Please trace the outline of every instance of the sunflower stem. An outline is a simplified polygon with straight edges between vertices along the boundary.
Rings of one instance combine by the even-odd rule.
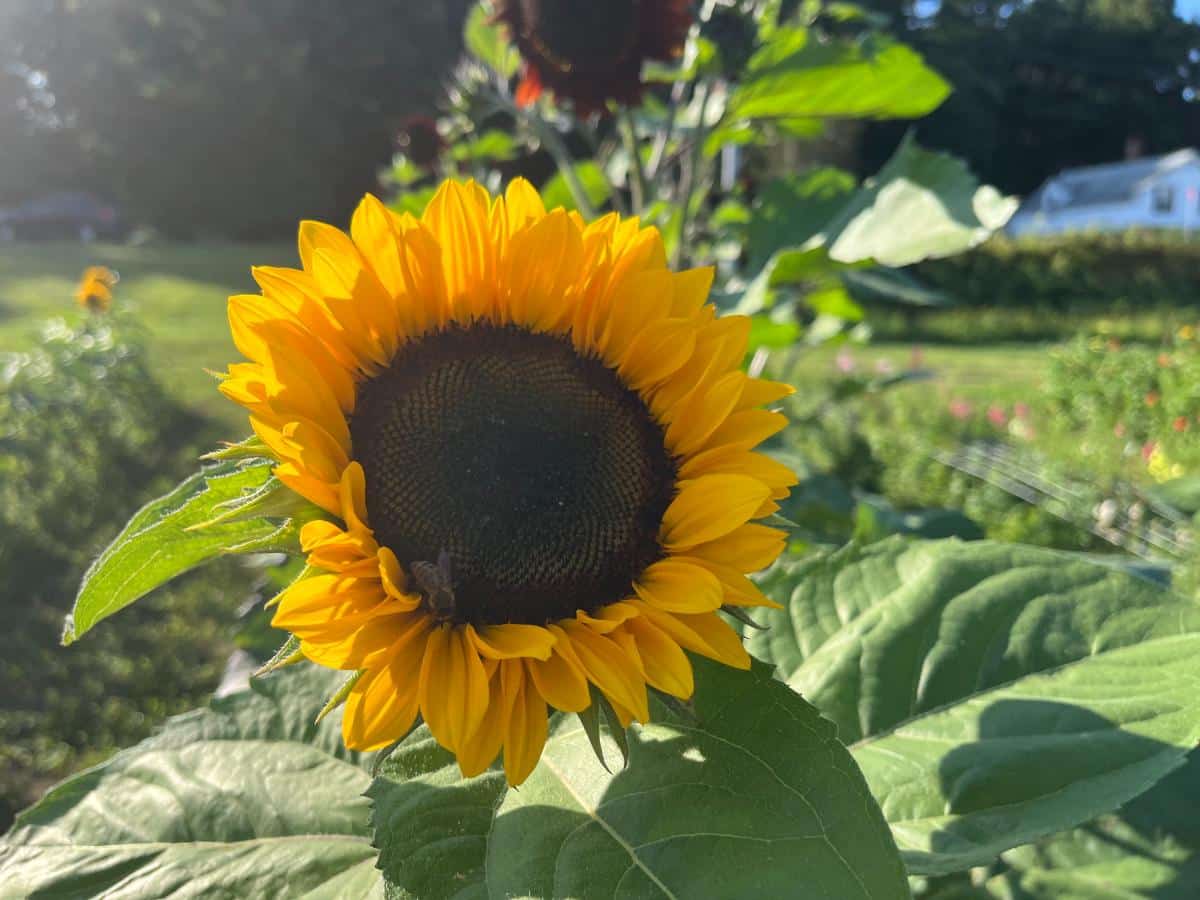
[[[657,179],[665,159],[669,144],[674,132],[678,111],[687,83],[683,81],[677,81],[672,88],[667,118],[665,124],[658,135],[647,167],[650,179]]]
[[[535,113],[526,114],[526,120],[556,164],[566,183],[579,212],[588,220],[596,218],[597,212],[576,172],[568,150],[560,135],[543,119]]]
[[[681,183],[681,203],[679,233],[673,256],[673,267],[678,269],[691,255],[687,252],[688,240],[688,233],[691,223],[691,207],[698,180],[697,176],[702,162],[702,152],[706,134],[706,126],[705,122],[712,93],[712,83],[704,80],[699,87],[700,97],[698,119],[687,156]]]
[[[629,158],[630,185],[632,197],[633,211],[635,215],[642,215],[650,198],[650,189],[641,157],[635,124],[632,114],[627,108],[620,108],[618,124]]]

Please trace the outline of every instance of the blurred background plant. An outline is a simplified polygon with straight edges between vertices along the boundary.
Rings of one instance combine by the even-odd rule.
[[[235,642],[235,614],[246,592],[246,575],[220,565],[204,579],[184,579],[132,614],[124,628],[106,631],[97,641],[66,651],[57,646],[63,618],[85,569],[140,503],[166,489],[194,466],[196,453],[217,439],[215,424],[182,407],[163,389],[146,357],[145,336],[134,317],[118,307],[113,313],[91,311],[80,320],[51,319],[41,327],[37,348],[5,357],[0,369],[0,568],[7,573],[0,587],[0,611],[6,624],[0,642],[0,823],[4,823],[61,775],[147,735],[165,716],[192,707],[215,687]]]

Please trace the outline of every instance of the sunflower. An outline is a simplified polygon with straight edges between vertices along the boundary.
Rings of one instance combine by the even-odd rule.
[[[231,297],[228,313],[236,346],[251,362],[231,365],[220,390],[249,410],[252,428],[278,460],[277,478],[330,515],[302,528],[308,573],[281,594],[272,623],[299,638],[304,657],[323,666],[360,673],[344,704],[343,737],[350,749],[378,750],[407,733],[419,715],[468,776],[486,770],[502,751],[508,781],[521,783],[536,764],[547,736],[548,707],[574,713],[606,700],[624,725],[648,719],[648,687],[684,699],[694,690],[687,650],[744,669],[750,663],[739,637],[717,610],[772,605],[746,576],[775,560],[786,535],[753,520],[771,515],[796,479],[791,471],[752,449],[786,424],[782,414],[761,408],[791,393],[788,386],[751,378],[740,371],[750,324],[745,317],[717,318],[707,299],[713,271],[669,272],[659,232],[611,214],[591,224],[561,209],[547,212],[532,186],[518,179],[496,200],[475,183],[443,183],[421,218],[394,214],[369,195],[354,213],[349,236],[328,225],[305,221],[298,236],[303,269],[255,268],[262,294]]]
[[[641,78],[642,64],[648,60],[670,61],[681,56],[693,17],[690,0],[608,0],[602,4],[590,0],[498,0],[495,19],[506,24],[525,62],[516,100],[522,105],[531,104],[546,87],[561,98],[571,98],[580,117],[604,110],[608,99],[623,105],[637,105],[645,88]]]
[[[93,313],[106,312],[111,306],[113,297],[111,288],[119,281],[117,275],[105,266],[92,266],[85,270],[75,291],[76,302],[82,307]]]

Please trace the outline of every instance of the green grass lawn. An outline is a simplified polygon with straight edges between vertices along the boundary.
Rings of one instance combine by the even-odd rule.
[[[87,265],[104,264],[120,272],[115,302],[136,315],[152,337],[151,354],[160,368],[162,381],[188,404],[231,425],[231,437],[244,429],[244,414],[222,398],[204,369],[221,369],[237,356],[230,339],[225,316],[225,298],[232,293],[256,290],[248,270],[254,264],[295,265],[296,251],[287,245],[238,245],[215,243],[132,247],[54,243],[0,246],[0,350],[19,350],[36,342],[38,322],[52,316],[80,317],[72,295],[78,276]],[[922,364],[935,374],[929,385],[913,385],[913,389],[935,389],[940,396],[962,394],[970,399],[1006,401],[1029,400],[1045,368],[1048,345],[1019,343],[965,346],[942,345],[922,347]],[[849,349],[859,367],[870,369],[883,362],[898,370],[906,369],[914,356],[912,344],[883,343]],[[835,349],[823,348],[797,354],[797,377],[823,378],[834,372]]]
[[[89,265],[102,264],[120,272],[121,280],[115,291],[117,305],[135,315],[151,336],[151,354],[160,371],[162,381],[186,403],[235,427],[231,439],[245,430],[245,415],[220,396],[205,368],[220,370],[237,357],[226,324],[225,301],[230,294],[257,290],[250,275],[251,265],[296,265],[296,251],[285,245],[240,245],[217,243],[133,247],[68,243],[0,245],[0,352],[19,350],[35,344],[40,321],[60,315],[72,320],[82,316],[72,296],[80,272]]]
[[[986,345],[916,345],[904,343],[880,342],[865,346],[850,346],[840,349],[825,347],[797,352],[791,371],[799,389],[803,378],[828,378],[836,373],[836,361],[839,353],[847,354],[858,372],[892,371],[902,372],[913,366],[929,371],[929,380],[908,386],[903,390],[934,391],[947,399],[960,395],[974,402],[1029,402],[1038,389],[1047,367],[1051,344],[1023,343],[1001,343]]]

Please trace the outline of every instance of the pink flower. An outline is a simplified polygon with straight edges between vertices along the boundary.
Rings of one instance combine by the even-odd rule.
[[[964,420],[970,417],[973,411],[973,407],[971,403],[961,398],[955,398],[949,403],[948,408],[951,415],[957,419]]]
[[[1149,462],[1157,447],[1156,441],[1148,441],[1141,447],[1141,456],[1144,462]]]
[[[1025,403],[1019,402],[1013,405],[1013,413],[1016,418],[1023,420],[1027,420],[1030,416],[1030,407]]]
[[[1005,409],[1001,406],[993,404],[987,409],[987,419],[996,427],[1001,428],[1005,426],[1009,420]]]
[[[1124,423],[1118,422],[1114,427],[1114,435],[1119,438],[1123,438],[1126,434],[1126,427]]]

